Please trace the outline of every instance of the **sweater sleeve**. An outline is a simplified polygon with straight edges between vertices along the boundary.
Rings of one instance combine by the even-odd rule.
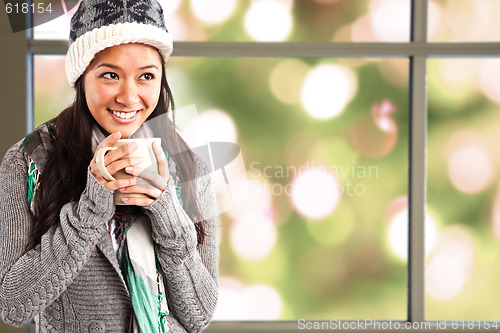
[[[148,207],[146,207],[146,213],[152,222],[153,236],[157,249],[158,259],[165,275],[166,291],[169,308],[186,329],[189,332],[200,332],[208,325],[214,313],[218,296],[218,255],[217,232],[217,214],[215,196],[210,176],[200,164],[197,177],[195,181],[195,189],[198,202],[206,222],[204,243],[197,245],[197,236],[194,223],[200,222],[190,219],[179,202],[173,182],[169,182],[169,186],[159,198]]]
[[[33,228],[33,222],[27,199],[27,166],[19,142],[7,152],[0,167],[0,314],[5,322],[17,326],[22,326],[56,300],[78,274],[89,258],[98,240],[107,234],[106,223],[114,214],[113,194],[98,182],[88,170],[86,187],[78,202],[69,202],[62,207],[59,217],[59,222],[54,224],[41,238],[41,243],[34,249],[26,251],[28,240]]]

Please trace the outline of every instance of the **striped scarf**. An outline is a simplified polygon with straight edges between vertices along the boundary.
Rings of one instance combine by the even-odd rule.
[[[117,255],[123,275],[127,284],[133,307],[134,314],[131,318],[129,332],[140,332],[165,333],[169,331],[166,321],[168,310],[165,294],[162,272],[157,260],[151,235],[152,233],[150,223],[144,214],[135,215],[131,214],[132,208],[128,206],[117,206],[117,210],[111,222],[115,223],[114,235],[119,244]]]

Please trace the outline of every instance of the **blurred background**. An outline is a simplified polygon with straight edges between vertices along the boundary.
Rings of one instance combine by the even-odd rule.
[[[244,200],[220,216],[220,297],[215,320],[373,319],[407,320],[408,179],[409,129],[409,58],[373,58],[368,55],[363,58],[277,58],[171,57],[167,64],[167,73],[180,117],[184,107],[195,105],[199,115],[179,129],[196,128],[207,140],[233,142],[241,147],[249,190]],[[498,318],[498,309],[490,305],[500,297],[500,185],[499,181],[500,145],[500,58],[448,58],[428,59],[427,213],[426,218],[426,320]],[[270,0],[240,1],[164,0],[166,22],[176,41],[317,42],[408,42],[410,34],[410,0]],[[432,42],[487,42],[500,40],[500,0],[431,0],[429,4],[428,40]],[[34,60],[35,126],[53,117],[72,102],[75,93],[67,86],[62,55],[35,55]],[[69,14],[35,28],[34,39],[67,39],[69,19]],[[218,185],[219,200],[223,200],[224,184]]]

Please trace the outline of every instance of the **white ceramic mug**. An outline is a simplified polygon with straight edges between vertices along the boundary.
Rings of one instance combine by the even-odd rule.
[[[113,175],[109,173],[104,164],[104,157],[107,152],[111,150],[115,150],[123,146],[132,142],[137,143],[137,149],[130,154],[123,157],[123,158],[134,157],[140,157],[144,160],[136,166],[144,170],[152,171],[158,173],[158,163],[152,146],[153,142],[156,142],[158,147],[161,147],[161,138],[140,138],[136,139],[121,139],[114,145],[110,147],[105,147],[98,150],[96,157],[96,164],[98,169],[104,178],[109,181],[117,179],[124,179],[133,177],[133,175],[127,174],[123,168]],[[121,193],[118,189],[114,194],[114,201],[115,205],[127,205],[121,200],[125,197],[144,197],[148,198],[148,196],[144,194],[132,193]],[[151,183],[144,179],[138,177],[137,185],[148,188],[149,187],[153,188],[154,187]]]

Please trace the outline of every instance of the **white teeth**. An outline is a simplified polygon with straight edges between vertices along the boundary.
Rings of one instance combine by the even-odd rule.
[[[112,111],[113,114],[118,117],[122,119],[127,119],[133,117],[137,112],[138,111],[128,112],[122,112]]]

